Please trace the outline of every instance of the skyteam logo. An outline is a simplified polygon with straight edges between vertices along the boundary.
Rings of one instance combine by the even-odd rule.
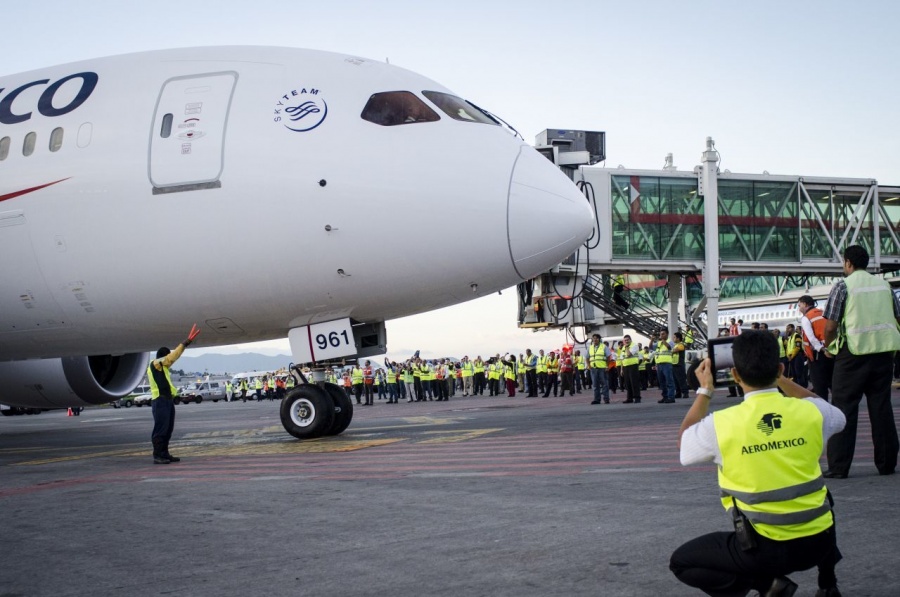
[[[296,132],[309,132],[323,123],[329,112],[326,101],[319,94],[319,90],[312,88],[302,88],[292,90],[282,96],[275,105],[273,122],[281,123],[289,130]]]

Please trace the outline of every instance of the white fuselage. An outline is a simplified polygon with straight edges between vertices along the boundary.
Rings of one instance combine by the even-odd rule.
[[[494,292],[540,273],[572,253],[592,230],[592,212],[575,187],[550,163],[500,126],[454,119],[422,95],[422,91],[450,92],[430,79],[390,65],[337,54],[284,48],[228,47],[173,50],[106,58],[0,78],[0,141],[8,137],[8,154],[0,164],[0,361],[143,352],[179,342],[195,320],[204,328],[197,345],[215,345],[286,337],[291,328],[348,317],[367,323],[432,310]],[[409,90],[441,118],[436,121],[384,126],[360,118],[372,93]],[[22,155],[29,133],[35,133],[34,153]]]

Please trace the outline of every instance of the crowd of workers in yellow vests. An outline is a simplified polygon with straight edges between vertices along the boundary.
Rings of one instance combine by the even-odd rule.
[[[496,354],[488,359],[463,357],[459,360],[447,358],[425,359],[416,356],[399,363],[386,360],[383,367],[374,367],[371,361],[345,367],[331,367],[326,370],[326,381],[343,387],[348,396],[360,405],[373,405],[377,399],[392,404],[404,399],[408,402],[445,401],[452,397],[481,395],[498,396],[505,392],[511,398],[519,391],[529,397],[544,397],[581,394],[585,390],[593,390],[593,404],[609,404],[609,393],[626,392],[625,403],[640,403],[642,391],[657,387],[662,391],[661,404],[688,397],[685,354],[693,348],[694,331],[688,328],[683,332],[679,329],[670,342],[666,330],[652,334],[648,344],[634,343],[628,335],[619,340],[604,340],[596,335],[580,349],[568,344],[557,350],[533,352],[529,349],[518,356]],[[227,400],[281,400],[296,384],[294,377],[286,370],[226,381]],[[800,330],[789,323],[783,336],[775,329],[789,376],[805,384],[804,342]],[[720,335],[739,334],[743,321],[738,321],[719,331]],[[765,329],[766,324],[754,324],[750,327]]]

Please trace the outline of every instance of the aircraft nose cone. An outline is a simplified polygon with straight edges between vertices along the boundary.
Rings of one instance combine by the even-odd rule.
[[[570,179],[548,160],[530,147],[522,146],[513,170],[508,199],[508,233],[510,253],[515,270],[522,279],[528,279],[556,265],[573,253],[590,235],[594,226],[593,212],[587,200]]]

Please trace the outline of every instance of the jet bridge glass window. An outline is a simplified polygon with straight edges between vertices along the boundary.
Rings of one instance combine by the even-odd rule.
[[[369,99],[361,114],[361,118],[367,121],[384,126],[389,126],[436,121],[440,120],[438,114],[414,94],[408,91],[394,91],[373,94]]]
[[[499,125],[499,123],[489,117],[482,111],[462,98],[445,93],[433,91],[422,91],[423,95],[438,106],[440,109],[453,119],[466,122],[474,122],[495,125]]]

